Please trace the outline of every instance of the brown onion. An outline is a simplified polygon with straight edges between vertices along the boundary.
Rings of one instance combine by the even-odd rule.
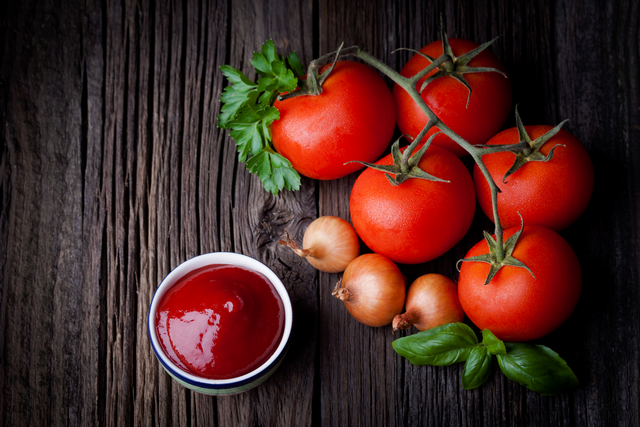
[[[410,328],[413,324],[418,330],[423,331],[443,324],[463,321],[464,314],[458,298],[457,284],[450,279],[439,274],[428,274],[420,277],[411,284],[408,291],[406,301],[406,312],[393,318],[393,331]]]
[[[391,323],[395,316],[401,313],[405,300],[406,283],[404,277],[397,266],[390,260],[382,255],[373,253],[359,256],[348,265],[341,280],[337,284],[332,295],[343,301],[350,314],[357,320],[365,325],[377,327]]]
[[[344,271],[351,261],[359,255],[359,242],[357,234],[351,225],[343,219],[335,216],[322,216],[313,221],[307,228],[303,238],[303,249],[299,249],[296,243],[287,232],[279,242],[279,243],[287,246],[294,250],[296,254],[306,258],[308,262],[318,270],[329,273],[336,273]]]

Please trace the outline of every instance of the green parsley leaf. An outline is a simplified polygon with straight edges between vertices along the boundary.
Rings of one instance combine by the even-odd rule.
[[[264,150],[258,154],[251,157],[246,164],[249,171],[259,176],[265,189],[276,195],[278,191],[283,188],[294,191],[300,189],[300,177],[293,169],[289,161],[279,154]]]
[[[275,152],[271,143],[270,125],[279,118],[279,112],[273,105],[279,93],[294,91],[298,84],[297,76],[304,75],[304,70],[296,54],[293,52],[285,59],[289,66],[277,55],[274,42],[269,40],[263,44],[260,52],[254,52],[251,63],[261,77],[255,83],[240,71],[225,64],[219,68],[231,84],[225,88],[220,98],[222,105],[218,120],[218,127],[231,130],[230,135],[236,142],[240,162],[245,162],[248,170],[260,178],[265,189],[276,195],[281,189],[296,190],[300,189],[300,176],[287,159]]]
[[[287,58],[287,61],[290,67],[293,71],[296,77],[301,77],[305,75],[305,71],[296,53],[295,52],[291,52]]]
[[[263,109],[255,109],[245,105],[238,113],[235,119],[227,124],[232,129],[230,135],[235,140],[239,154],[239,160],[244,163],[248,157],[258,154],[265,148],[269,147],[269,143],[271,140],[269,127],[273,121],[279,119],[279,111],[274,107],[268,106]]]
[[[220,113],[218,117],[218,127],[223,128],[228,128],[228,122],[234,118],[239,110],[244,106],[255,104],[258,92],[256,90],[258,85],[248,79],[243,73],[236,69],[226,65],[219,67],[225,76],[233,85],[225,88],[221,96],[220,100],[223,105]]]
[[[279,61],[279,58],[276,52],[275,46],[274,42],[271,39],[266,42],[263,45],[261,49],[262,53],[270,63],[274,62],[275,61]]]
[[[258,92],[266,91],[271,92],[276,92],[280,93],[293,91],[297,85],[297,79],[291,70],[287,69],[284,63],[280,61],[276,61],[271,64],[273,74],[268,75],[259,79],[258,80]]]

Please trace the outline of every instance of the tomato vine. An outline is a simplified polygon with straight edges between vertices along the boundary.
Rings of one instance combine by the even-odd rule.
[[[423,172],[407,169],[410,157],[416,147],[431,128],[436,127],[443,133],[453,140],[469,153],[481,171],[490,187],[495,227],[495,238],[486,233],[485,236],[492,250],[487,256],[466,260],[478,262],[487,262],[492,265],[491,272],[485,283],[489,283],[491,279],[502,266],[506,265],[527,268],[524,264],[514,259],[510,254],[516,241],[503,242],[503,230],[499,217],[497,198],[499,189],[482,160],[482,155],[507,151],[516,152],[530,149],[530,145],[525,141],[507,147],[501,146],[476,146],[471,144],[452,130],[436,115],[422,98],[420,92],[425,86],[419,90],[415,87],[421,79],[438,68],[439,78],[448,75],[442,70],[452,70],[451,63],[457,60],[447,47],[448,45],[446,33],[442,25],[441,32],[443,43],[443,53],[440,57],[433,59],[430,65],[411,77],[404,77],[387,65],[357,46],[353,46],[330,53],[311,62],[309,68],[317,69],[329,62],[350,55],[360,59],[381,72],[405,90],[428,118],[428,122],[420,133],[411,143],[401,157],[396,142],[392,148],[397,163],[392,167],[381,167],[371,164],[366,165],[386,172],[390,182],[395,185],[399,184],[408,178],[437,179]],[[498,70],[483,68],[473,71],[466,64],[470,58],[466,57],[464,72],[499,72]],[[495,39],[482,45],[470,53],[475,56],[490,45]],[[425,145],[414,157],[423,155],[430,140]],[[412,166],[416,165],[420,157],[411,162]],[[460,74],[457,79],[464,80]],[[389,174],[396,175],[393,179]],[[428,79],[425,83],[432,81]]]

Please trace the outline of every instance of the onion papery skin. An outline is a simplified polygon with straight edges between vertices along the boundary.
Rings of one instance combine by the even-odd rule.
[[[404,306],[406,291],[406,280],[394,262],[382,255],[374,253],[362,255],[351,262],[345,271],[342,279],[336,286],[332,294],[343,301],[350,314],[358,321],[368,326],[379,327],[390,324],[395,316],[401,313]]]
[[[310,253],[306,257],[307,261],[318,270],[329,273],[336,273],[343,272],[351,262],[359,255],[359,239],[353,227],[345,220],[341,218],[333,216],[323,216],[313,221],[306,230],[303,240],[303,247]]]
[[[457,284],[450,279],[440,274],[426,274],[415,280],[408,289],[406,301],[406,312],[393,318],[393,330],[409,329],[413,324],[420,332],[425,330],[448,323],[461,322],[464,317],[464,312],[459,301]]]

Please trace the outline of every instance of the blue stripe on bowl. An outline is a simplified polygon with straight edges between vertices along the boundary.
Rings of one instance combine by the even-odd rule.
[[[158,350],[152,345],[153,350],[156,357],[168,374],[184,386],[201,393],[215,395],[226,395],[239,393],[250,389],[262,383],[273,374],[282,362],[289,349],[291,334],[283,350],[277,358],[265,369],[256,375],[241,381],[222,384],[213,384],[194,381],[185,377],[179,372],[166,364],[164,362],[158,354]],[[150,328],[148,328],[148,333],[151,334]]]

